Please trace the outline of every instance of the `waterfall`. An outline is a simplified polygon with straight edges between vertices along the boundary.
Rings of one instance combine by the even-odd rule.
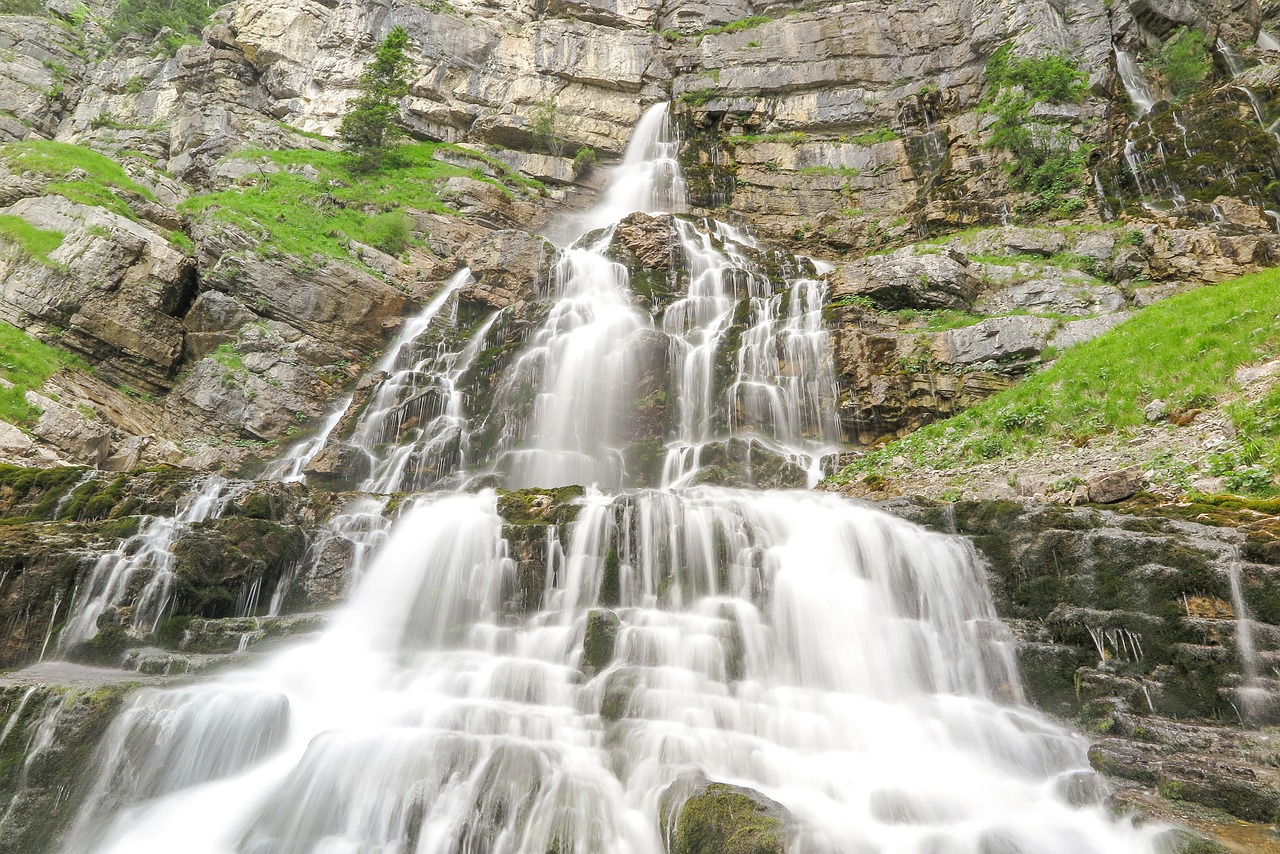
[[[1263,50],[1274,51],[1280,51],[1280,39],[1265,29],[1260,29],[1257,38],[1257,46]]]
[[[171,550],[173,544],[195,524],[219,517],[231,501],[244,490],[245,484],[233,485],[220,476],[210,475],[182,500],[174,517],[146,517],[136,534],[121,541],[115,549],[97,558],[82,587],[73,598],[67,622],[59,634],[58,645],[62,651],[95,637],[99,630],[99,618],[123,604],[129,604],[129,629],[146,633],[152,632],[168,610],[176,560]]]
[[[421,448],[442,430],[470,434],[481,417],[457,391],[500,320],[482,317],[454,344],[433,343],[432,328],[457,321],[454,286],[380,365],[387,373],[348,441],[371,458],[370,489],[407,488],[393,524],[384,519],[385,498],[371,497],[352,512],[367,533],[348,600],[320,636],[194,687],[139,692],[100,744],[93,784],[63,850],[69,854],[335,854],[343,852],[442,854],[663,854],[662,810],[690,772],[760,791],[795,816],[788,849],[805,854],[846,852],[1076,854],[1155,851],[1156,830],[1109,818],[1101,806],[1073,807],[1060,792],[1087,767],[1085,742],[1023,705],[1011,634],[995,615],[980,558],[965,539],[925,531],[880,511],[825,493],[697,486],[701,454],[717,442],[751,440],[814,466],[838,436],[820,272],[801,260],[767,264],[750,236],[721,223],[676,219],[670,225],[686,259],[685,288],[654,320],[636,302],[625,267],[608,258],[617,223],[602,218],[679,207],[683,196],[665,106],[647,112],[590,229],[562,251],[552,283],[553,302],[495,385],[494,411],[528,413],[507,420],[487,472],[508,486],[583,485],[574,521],[547,529],[546,565],[536,606],[511,607],[521,568],[511,553],[496,489],[461,490],[462,479],[393,462],[406,447]],[[665,487],[635,490],[624,452],[646,341],[663,341],[673,403]],[[482,461],[460,452],[456,466],[478,473]],[[722,396],[716,365],[730,369]]]
[[[1136,59],[1131,52],[1116,47],[1115,54],[1117,70],[1127,93],[1131,101],[1137,109],[1137,118],[1141,118],[1149,112],[1155,103],[1155,99]]]

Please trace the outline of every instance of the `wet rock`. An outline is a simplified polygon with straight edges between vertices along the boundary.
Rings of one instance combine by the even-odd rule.
[[[554,247],[545,240],[522,231],[507,230],[494,232],[469,245],[464,251],[463,258],[475,281],[462,289],[461,298],[480,303],[492,309],[504,308],[529,299],[546,292],[558,254]]]
[[[587,621],[584,635],[582,665],[584,673],[591,676],[606,668],[613,660],[616,640],[620,626],[619,616],[612,611],[600,609],[592,609],[587,612]]]
[[[4,834],[0,836],[0,853],[16,854],[51,850],[74,814],[67,808],[69,792],[78,792],[93,770],[91,765],[97,745],[129,694],[137,687],[137,681],[121,682],[118,675],[108,672],[102,682],[70,685],[44,684],[37,687],[22,684],[0,685],[0,718],[13,726],[0,748],[0,796],[7,805]],[[40,725],[51,726],[47,742],[36,737]],[[77,668],[84,674],[104,673],[87,668]]]
[[[782,805],[749,788],[710,781],[700,775],[685,775],[671,785],[662,796],[660,811],[664,819],[666,849],[670,854],[784,854],[793,817]]]

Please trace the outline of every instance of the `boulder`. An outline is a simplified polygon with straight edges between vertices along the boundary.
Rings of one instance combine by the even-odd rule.
[[[32,391],[28,391],[25,396],[28,403],[40,409],[41,413],[32,430],[33,434],[59,449],[68,459],[98,467],[108,456],[111,445],[111,431],[106,425],[88,420],[79,412]]]
[[[970,364],[1013,357],[1029,357],[1037,355],[1047,346],[1056,322],[1052,319],[1030,316],[1009,316],[988,319],[972,326],[947,331],[942,338],[943,345],[936,354],[940,361],[952,364]]]
[[[959,253],[937,254],[914,254],[909,248],[890,255],[865,258],[839,267],[830,275],[831,298],[852,297],[865,297],[881,308],[892,310],[911,308],[966,308],[976,296],[982,283],[971,273],[967,260]]]
[[[613,661],[616,641],[620,625],[619,617],[613,611],[601,609],[588,610],[583,646],[582,669],[588,675],[594,675],[608,666]]]
[[[1115,503],[1131,497],[1139,491],[1145,481],[1145,475],[1140,467],[1126,469],[1102,474],[1089,478],[1086,484],[1089,502],[1103,504]]]
[[[749,788],[710,781],[698,773],[678,778],[663,794],[660,806],[668,854],[786,854],[787,840],[794,821],[787,809],[780,804]]]

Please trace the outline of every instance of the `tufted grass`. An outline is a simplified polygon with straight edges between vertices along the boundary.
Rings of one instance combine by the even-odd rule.
[[[84,367],[83,362],[78,357],[37,340],[16,327],[0,321],[0,378],[12,385],[0,385],[0,420],[21,426],[33,423],[40,413],[39,409],[27,403],[25,396],[26,390],[37,390],[57,371],[65,367]]]
[[[56,231],[38,229],[19,216],[8,214],[0,215],[0,240],[16,244],[25,255],[48,267],[53,265],[48,256],[60,246],[65,235]]]
[[[155,196],[149,189],[134,181],[117,162],[106,156],[85,147],[67,143],[38,140],[14,143],[0,147],[0,160],[11,170],[18,173],[31,172],[54,179],[46,191],[82,204],[99,206],[125,217],[137,220],[128,200],[131,195],[146,201],[155,201]]]
[[[1098,338],[1065,351],[1050,367],[955,417],[928,426],[858,460],[832,479],[843,483],[880,470],[892,457],[903,456],[918,466],[942,469],[1036,451],[1065,439],[1079,445],[1104,434],[1126,434],[1144,423],[1143,408],[1155,399],[1164,400],[1171,418],[1190,417],[1194,410],[1213,407],[1237,391],[1234,375],[1239,366],[1280,357],[1280,267],[1211,286],[1207,286],[1158,302]],[[1280,471],[1280,388],[1255,401],[1231,403],[1225,408],[1239,430],[1236,446],[1219,454],[1218,473],[1243,492],[1270,494],[1262,474]]]
[[[423,142],[399,146],[392,164],[374,173],[357,173],[348,168],[348,158],[343,153],[313,150],[249,151],[237,156],[248,158],[265,158],[281,170],[264,172],[250,185],[193,197],[180,206],[183,213],[209,215],[232,224],[261,239],[261,253],[288,255],[308,264],[318,257],[350,260],[349,242],[353,240],[397,253],[414,241],[405,232],[402,211],[453,213],[439,194],[441,184],[453,176],[467,176],[495,184],[512,193],[511,186],[526,192],[543,192],[542,184],[515,174],[494,158],[442,143]],[[475,163],[473,168],[433,159],[440,150],[456,161]],[[499,179],[489,178],[487,173],[497,174]]]

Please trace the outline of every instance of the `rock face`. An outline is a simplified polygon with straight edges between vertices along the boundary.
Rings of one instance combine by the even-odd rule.
[[[1152,505],[1136,499],[1120,506],[1123,512],[1012,502],[958,502],[947,511],[906,502],[889,505],[896,513],[970,538],[989,562],[995,607],[1018,636],[1018,659],[1028,701],[1049,712],[1075,720],[1101,739],[1089,754],[1095,768],[1120,782],[1116,803],[1123,809],[1148,809],[1152,798],[1175,811],[1208,806],[1248,821],[1271,822],[1280,803],[1280,780],[1270,762],[1271,737],[1233,726],[1243,716],[1254,727],[1278,719],[1280,687],[1272,678],[1249,675],[1269,671],[1280,650],[1280,613],[1274,606],[1280,563],[1275,517],[1213,505]],[[1231,573],[1238,572],[1250,621],[1240,621],[1231,591]],[[1238,635],[1247,630],[1257,648],[1257,663],[1242,662]]]

